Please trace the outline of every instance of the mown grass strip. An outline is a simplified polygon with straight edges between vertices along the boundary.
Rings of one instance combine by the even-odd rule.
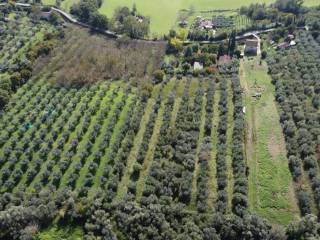
[[[255,212],[273,222],[277,223],[286,224],[299,216],[299,212],[293,192],[292,187],[292,178],[288,168],[288,163],[283,135],[280,124],[279,115],[274,98],[275,91],[270,78],[267,73],[267,68],[264,62],[261,66],[256,58],[255,60],[241,62],[240,68],[241,84],[244,90],[245,96],[244,105],[246,108],[246,153],[249,169],[249,209],[253,212]],[[255,91],[255,88],[260,86],[264,89],[261,98],[257,100],[252,97]]]
[[[136,161],[139,148],[143,139],[144,131],[145,133],[147,123],[149,120],[152,109],[155,102],[153,98],[149,99],[145,109],[145,111],[141,121],[139,130],[134,139],[134,145],[129,154],[127,162],[127,166],[124,173],[123,177],[119,184],[115,201],[122,199],[127,192],[128,185],[130,180],[131,172],[132,174],[133,167]]]
[[[185,87],[185,83],[186,83],[185,79],[181,80],[180,81],[178,87],[176,91],[175,98],[174,106],[173,107],[172,116],[170,122],[170,126],[171,128],[174,127],[175,123],[182,99],[182,97],[181,99]]]
[[[196,206],[197,190],[197,182],[199,171],[199,164],[198,164],[202,141],[204,137],[204,133],[205,129],[204,130],[206,118],[206,98],[207,97],[203,96],[203,100],[202,104],[201,113],[200,130],[197,144],[195,160],[195,165],[193,173],[192,185],[191,200],[190,204],[190,208],[194,210]]]
[[[208,192],[209,190],[208,197],[208,206],[210,211],[214,211],[215,207],[214,205],[216,201],[217,193],[216,164],[216,158],[217,150],[216,152],[217,140],[217,128],[219,120],[219,105],[218,105],[220,97],[219,85],[217,84],[216,83],[216,88],[214,96],[213,118],[212,119],[212,129],[211,133],[212,145],[211,158],[209,162],[209,173]]]

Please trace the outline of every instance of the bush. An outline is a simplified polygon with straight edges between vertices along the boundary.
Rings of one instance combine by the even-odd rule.
[[[157,84],[163,81],[163,79],[165,75],[165,73],[161,70],[157,70],[155,71],[154,71],[153,75],[154,79],[154,83]]]

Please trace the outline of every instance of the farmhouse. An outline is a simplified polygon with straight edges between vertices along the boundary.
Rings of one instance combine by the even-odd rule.
[[[214,25],[212,20],[210,20],[203,18],[200,16],[198,16],[195,21],[195,27],[202,30],[210,30],[214,29],[215,26]],[[180,22],[180,27],[183,23],[185,22]]]
[[[144,17],[142,16],[136,16],[136,21],[140,23],[142,23],[144,21]]]
[[[200,26],[199,27],[204,30],[208,30],[213,29],[214,26],[212,21],[208,20],[203,20],[200,22]]]
[[[257,39],[247,39],[245,43],[245,51],[244,49],[245,54],[250,55],[258,55],[259,47],[259,40]]]

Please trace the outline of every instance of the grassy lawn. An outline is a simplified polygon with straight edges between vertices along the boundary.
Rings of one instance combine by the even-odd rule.
[[[274,223],[287,224],[291,221],[299,217],[299,212],[295,198],[291,175],[288,168],[288,161],[286,157],[286,152],[284,139],[279,121],[279,116],[274,98],[275,91],[270,78],[267,72],[267,67],[264,62],[261,67],[257,60],[242,60],[240,69],[241,83],[245,93],[244,100],[244,105],[246,108],[246,155],[249,168],[249,209]],[[262,91],[262,95],[260,100],[255,100],[251,95],[258,91]]]
[[[264,0],[260,1],[254,0],[245,0],[241,1],[237,0],[228,0],[224,1],[218,0],[163,0],[160,2],[156,0],[104,0],[100,12],[108,16],[112,16],[115,9],[120,6],[127,6],[131,8],[135,2],[139,13],[151,17],[151,33],[163,34],[168,32],[175,25],[177,18],[179,10],[193,8],[197,11],[198,10],[231,9],[239,8],[243,5],[248,5],[252,3],[260,3],[264,2],[269,3],[275,2],[272,0]],[[306,5],[315,5],[319,3],[318,0],[305,0]],[[74,0],[66,0],[69,1],[76,1]],[[50,1],[52,0],[45,0]]]

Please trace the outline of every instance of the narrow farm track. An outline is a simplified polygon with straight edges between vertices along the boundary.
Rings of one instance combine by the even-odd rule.
[[[147,152],[141,169],[139,178],[137,182],[137,189],[136,200],[139,202],[142,196],[145,184],[146,177],[148,176],[149,172],[153,159],[154,152],[157,145],[157,143],[163,119],[163,115],[166,102],[169,94],[174,86],[176,80],[174,79],[170,80],[168,84],[164,87],[164,93],[162,96],[163,100],[161,101],[161,105],[158,112],[156,120],[154,126],[153,133],[149,141],[148,151]]]
[[[199,162],[199,156],[203,139],[204,137],[204,130],[206,118],[206,98],[204,95],[203,97],[201,109],[201,115],[200,128],[199,135],[197,143],[196,154],[195,161],[195,165],[193,174],[192,185],[191,199],[190,206],[191,209],[195,209],[196,205],[197,189],[197,182],[199,171],[199,165],[198,160]]]
[[[215,87],[215,88],[213,112],[212,125],[211,136],[212,144],[211,157],[209,161],[209,171],[208,192],[208,206],[210,210],[210,211],[214,211],[214,203],[216,202],[217,194],[217,189],[216,170],[217,172],[216,165],[216,157],[217,151],[216,153],[217,139],[217,130],[216,130],[219,117],[219,111],[218,104],[220,97],[219,85],[217,83]]]

